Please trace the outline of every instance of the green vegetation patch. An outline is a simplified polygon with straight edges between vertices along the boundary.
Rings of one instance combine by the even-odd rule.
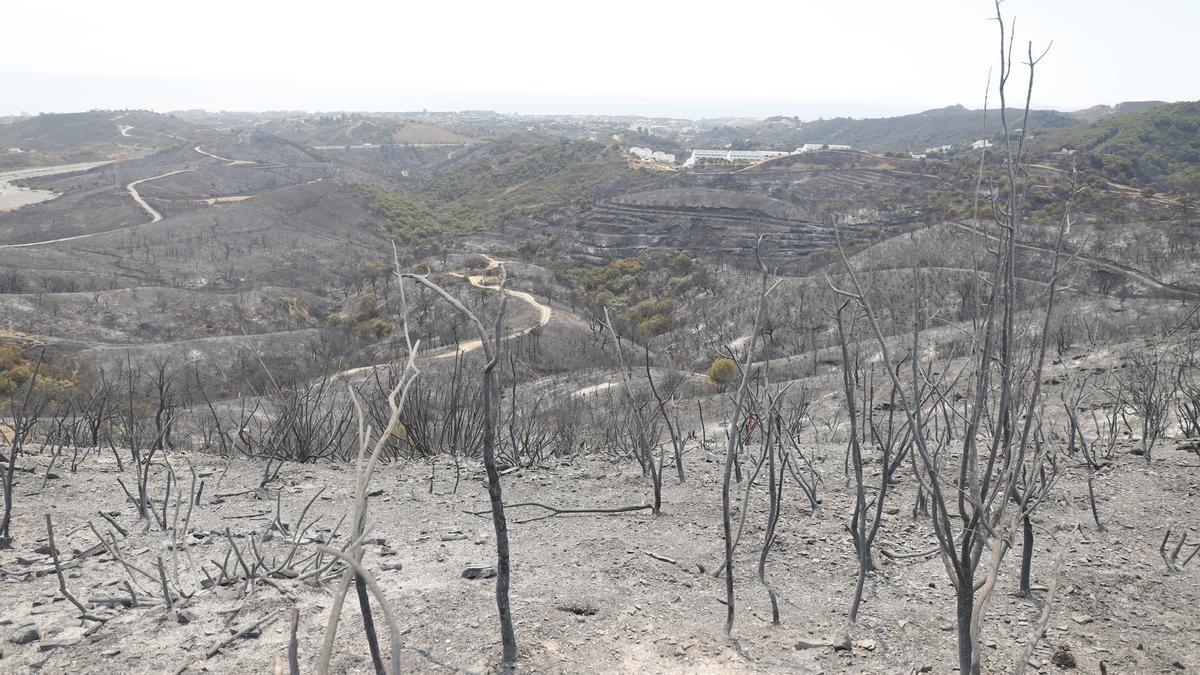
[[[586,200],[597,185],[622,177],[636,181],[648,180],[654,176],[649,171],[633,167],[618,147],[585,141],[546,141],[533,143],[520,139],[505,139],[471,152],[469,156],[447,168],[413,189],[401,192],[390,192],[373,185],[359,185],[359,190],[371,198],[373,204],[385,217],[384,226],[403,243],[413,245],[488,227],[504,220],[526,216],[548,209]]]
[[[1200,192],[1200,102],[1181,102],[1161,106],[1086,125],[1060,130],[1048,135],[1042,145],[1049,150],[1059,147],[1077,150],[1087,156],[1087,166],[1118,182],[1143,186],[1150,185],[1173,191]]]
[[[37,366],[37,355],[18,346],[0,344],[0,399],[9,399],[23,394]],[[58,369],[44,362],[38,372],[36,388],[39,395],[57,396],[73,388],[76,384]]]
[[[558,272],[572,288],[575,301],[587,307],[599,316],[605,307],[609,308],[612,318],[622,329],[642,337],[651,337],[662,334],[671,328],[677,300],[689,289],[706,286],[708,279],[708,268],[685,252],[672,256],[650,256],[643,258],[621,258],[599,267],[576,267],[560,268]]]

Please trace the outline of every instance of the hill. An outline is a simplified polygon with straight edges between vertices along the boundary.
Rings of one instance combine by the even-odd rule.
[[[967,143],[983,138],[995,138],[1001,125],[999,110],[988,110],[985,123],[983,111],[956,105],[903,116],[863,119],[839,118],[804,121],[793,117],[775,116],[755,123],[715,126],[706,130],[695,139],[695,147],[729,147],[733,149],[790,149],[808,143],[848,145],[855,149],[877,152],[914,152],[941,145]],[[1050,110],[1030,111],[1030,129],[1037,130],[1072,126],[1080,123],[1069,114]],[[1009,109],[1010,126],[1019,128],[1022,110]]]
[[[109,111],[95,110],[81,113],[46,114],[20,119],[9,124],[0,125],[0,167],[14,168],[127,158],[175,146],[193,139],[201,139],[213,134],[211,130],[193,125],[172,116],[145,111]]]
[[[475,139],[436,125],[416,121],[381,118],[358,114],[339,115],[318,115],[290,117],[256,124],[254,128],[299,143],[316,147],[335,146],[406,144],[450,144],[469,143]]]
[[[1110,118],[1117,117],[1139,111],[1154,108],[1168,103],[1164,101],[1131,101],[1118,103],[1111,106],[1103,104],[1068,113],[1072,117],[1082,122],[1088,123]]]
[[[1077,151],[1087,157],[1089,167],[1098,171],[1114,181],[1172,191],[1200,192],[1200,102],[1177,102],[1049,134],[1040,143],[1045,150],[1064,148]]]
[[[598,187],[622,179],[637,182],[653,178],[649,171],[631,166],[627,157],[618,147],[586,141],[570,141],[525,134],[510,136],[495,142],[473,147],[442,163],[429,168],[409,188],[391,193],[371,185],[362,187],[385,218],[386,228],[406,243],[479,229],[507,220],[587,199]]]
[[[1001,127],[999,110],[988,110],[985,121],[984,112],[956,105],[903,116],[868,119],[839,118],[806,123],[799,128],[805,142],[849,145],[855,148],[876,152],[903,151],[916,151],[928,147],[967,142],[995,136]],[[1076,124],[1076,120],[1064,113],[1050,110],[1035,110],[1030,112],[1029,126],[1031,130],[1065,127]],[[1011,127],[1019,127],[1022,111],[1012,108],[1008,112]]]

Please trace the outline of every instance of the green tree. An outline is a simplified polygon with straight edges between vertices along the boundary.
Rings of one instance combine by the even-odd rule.
[[[713,362],[707,372],[710,381],[720,386],[725,387],[732,383],[737,373],[737,368],[735,363],[731,359],[723,357],[718,357]]]

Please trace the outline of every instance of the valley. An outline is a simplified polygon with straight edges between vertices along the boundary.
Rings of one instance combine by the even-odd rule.
[[[408,671],[645,672],[954,672],[964,643],[985,672],[1076,667],[1083,672],[1187,672],[1199,668],[1195,579],[1200,338],[1200,248],[1187,153],[1171,151],[1171,165],[1132,162],[1141,149],[1096,140],[1109,129],[1155,127],[1164,139],[1195,123],[1195,105],[1146,103],[1076,111],[1034,111],[1017,171],[1008,171],[999,114],[954,107],[894,118],[722,120],[461,113],[337,114],[113,111],[31,116],[0,125],[0,146],[30,147],[0,172],[0,389],[11,517],[0,559],[5,635],[0,670],[282,672],[292,657],[308,671],[371,672],[370,642]],[[766,160],[686,162],[685,151],[736,147],[779,154]],[[497,598],[510,592],[518,662],[496,629]],[[677,161],[645,161],[634,146],[678,152]],[[960,617],[964,587],[979,610]]]

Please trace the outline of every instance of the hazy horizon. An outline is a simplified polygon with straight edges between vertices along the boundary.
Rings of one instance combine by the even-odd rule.
[[[275,112],[387,114],[391,113],[489,111],[500,114],[585,116],[592,115],[688,119],[743,118],[763,118],[781,115],[809,120],[840,117],[863,118],[899,116],[957,105],[972,109],[982,108],[982,97],[977,101],[896,101],[892,102],[732,100],[713,99],[562,96],[530,94],[497,94],[436,92],[420,93],[382,94],[367,92],[345,92],[334,99],[348,103],[341,106],[322,105],[320,97],[279,98],[277,103],[265,103],[254,107],[234,105],[138,105],[141,95],[128,102],[104,91],[112,86],[107,78],[89,78],[61,75],[44,75],[37,78],[39,87],[51,86],[64,94],[49,94],[45,100],[56,102],[45,108],[0,107],[0,115],[8,116],[82,112],[93,110],[145,109],[160,113],[187,111],[265,113]],[[193,79],[163,79],[153,83],[154,96],[161,96],[164,88],[213,86],[212,100],[219,100],[237,85],[253,88],[263,87],[263,82],[245,83],[215,82]],[[1094,106],[1159,99],[1095,100],[1084,105],[1044,103],[1033,107],[1070,112]],[[0,91],[19,86],[28,75],[0,73]],[[96,89],[95,105],[74,105],[70,100],[90,89]]]
[[[717,3],[614,3],[568,7],[534,0],[504,7],[481,5],[378,7],[358,2],[329,5],[213,2],[202,13],[136,0],[118,14],[91,3],[67,2],[51,6],[18,5],[6,9],[10,25],[38,28],[12,31],[0,45],[0,115],[92,109],[378,111],[484,109],[523,114],[628,114],[661,117],[878,117],[961,104],[971,109],[982,106],[984,86],[999,50],[990,1],[935,0],[917,6],[873,0],[834,7],[780,7],[758,0],[742,3],[735,16]],[[1200,86],[1192,70],[1187,31],[1200,20],[1200,6],[1161,0],[1136,3],[1008,0],[1004,12],[1017,20],[1017,45],[1032,39],[1036,51],[1055,41],[1038,71],[1033,107],[1068,110],[1135,100],[1195,100]],[[1011,85],[1023,89],[1026,69],[1017,65]]]

